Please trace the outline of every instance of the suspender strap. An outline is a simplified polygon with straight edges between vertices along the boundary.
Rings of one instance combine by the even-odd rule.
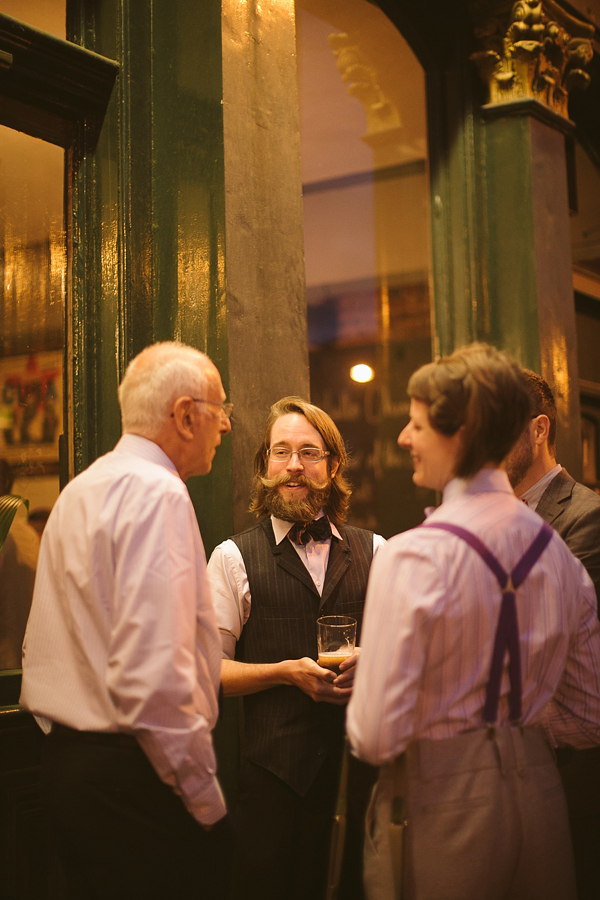
[[[494,555],[479,538],[466,529],[454,524],[433,522],[424,524],[420,527],[436,528],[449,532],[462,539],[478,553],[496,577],[502,592],[502,600],[495,638],[483,712],[484,722],[494,724],[497,716],[504,657],[507,650],[509,655],[509,719],[514,722],[519,721],[522,715],[522,700],[521,669],[518,622],[515,597],[515,591],[528,575],[552,537],[552,529],[547,523],[543,524],[535,539],[514,568],[512,573],[508,574]]]

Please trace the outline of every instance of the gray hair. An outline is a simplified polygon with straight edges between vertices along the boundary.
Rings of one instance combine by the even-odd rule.
[[[208,356],[192,347],[176,341],[170,341],[149,345],[130,361],[118,390],[123,432],[137,434],[152,440],[156,436],[171,412],[174,401],[179,397],[188,395],[195,398],[205,398],[208,387],[207,373],[214,367]]]

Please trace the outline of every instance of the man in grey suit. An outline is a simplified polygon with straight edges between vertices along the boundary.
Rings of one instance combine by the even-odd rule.
[[[508,456],[505,463],[509,479],[516,495],[529,505],[559,533],[573,554],[583,563],[594,583],[600,604],[600,495],[574,480],[556,461],[556,404],[552,391],[546,381],[534,372],[524,370],[528,381],[532,407],[531,420]]]
[[[553,527],[561,536],[573,554],[581,560],[594,583],[600,606],[600,495],[574,480],[556,461],[556,403],[551,389],[545,380],[534,372],[525,370],[530,392],[532,411],[531,419],[505,461],[508,476],[515,493]],[[578,895],[579,900],[596,900],[600,895],[600,769],[600,748],[575,751],[568,748],[556,752],[567,799],[575,857]]]

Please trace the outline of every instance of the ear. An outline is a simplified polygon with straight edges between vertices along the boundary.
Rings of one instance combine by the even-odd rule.
[[[539,414],[533,421],[533,434],[534,440],[537,445],[541,445],[547,442],[548,440],[550,424],[548,416],[544,414]]]
[[[194,404],[190,397],[179,397],[175,402],[172,414],[173,421],[176,432],[183,440],[188,441],[192,440],[194,433]]]
[[[331,461],[329,472],[330,478],[333,480],[338,470],[340,465],[340,461],[336,459]]]

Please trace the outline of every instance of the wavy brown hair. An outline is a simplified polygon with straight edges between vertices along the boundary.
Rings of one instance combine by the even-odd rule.
[[[530,415],[531,405],[526,378],[520,366],[505,354],[488,344],[475,343],[459,349],[450,355],[423,366],[412,375],[408,384],[409,397],[427,404],[429,422],[436,431],[451,437],[463,428],[463,445],[455,475],[464,478],[471,477],[489,462],[500,465],[520,435]]]
[[[338,462],[338,467],[331,481],[330,495],[324,511],[335,524],[343,523],[347,517],[351,492],[351,487],[345,473],[348,462],[348,456],[342,435],[330,416],[320,408],[297,396],[287,396],[278,401],[271,407],[263,439],[254,459],[254,476],[249,510],[259,516],[267,515],[269,511],[265,505],[266,489],[260,479],[266,475],[268,466],[268,454],[272,429],[276,420],[282,416],[293,413],[303,415],[312,426],[319,432],[330,455],[326,458],[330,476],[334,463]]]

